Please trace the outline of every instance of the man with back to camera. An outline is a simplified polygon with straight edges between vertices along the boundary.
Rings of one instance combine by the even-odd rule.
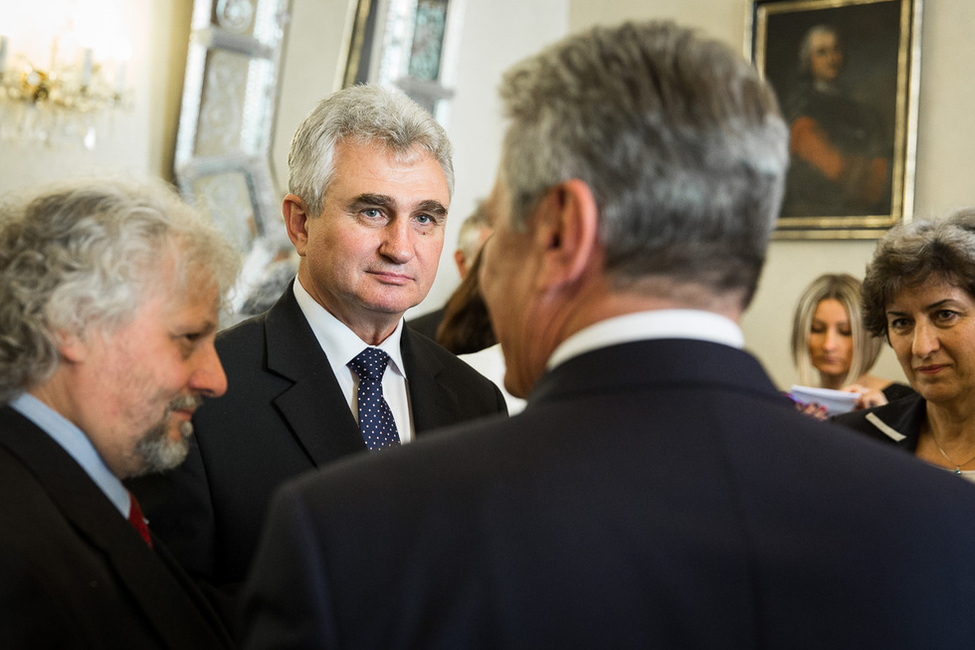
[[[192,412],[207,398],[222,395],[227,381],[214,347],[221,301],[237,274],[238,258],[228,245],[168,188],[89,180],[44,190],[26,201],[7,201],[0,209],[0,494],[0,644],[5,648],[223,648],[232,645],[226,629],[185,573],[150,533],[136,503],[120,480],[172,468],[186,457]]]
[[[283,201],[284,224],[300,258],[297,279],[268,312],[220,333],[216,344],[228,374],[228,393],[199,411],[193,419],[197,434],[186,464],[177,471],[132,484],[158,534],[166,540],[189,573],[230,591],[245,578],[271,493],[282,481],[349,454],[408,441],[429,430],[470,419],[506,412],[501,392],[489,381],[431,341],[403,329],[403,313],[427,296],[439,262],[453,182],[450,145],[442,126],[403,94],[374,85],[348,87],[321,101],[297,129],[289,152],[290,192]],[[381,370],[379,401],[370,401],[357,374],[367,365]],[[363,352],[382,358],[351,368]],[[386,426],[373,428],[372,403]]]
[[[857,436],[795,412],[743,346],[737,321],[755,291],[782,192],[788,135],[771,90],[748,63],[726,46],[668,22],[599,27],[563,41],[507,71],[500,89],[509,121],[497,183],[488,206],[495,232],[482,253],[481,287],[507,361],[506,387],[530,400],[526,410],[512,418],[460,426],[391,453],[350,459],[285,485],[274,502],[243,601],[248,648],[507,648],[512,647],[913,648],[975,642],[971,603],[975,601],[975,492],[970,485]]]

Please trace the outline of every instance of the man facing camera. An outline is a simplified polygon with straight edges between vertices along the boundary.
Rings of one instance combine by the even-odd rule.
[[[924,647],[975,642],[971,603],[975,601],[975,492],[970,485],[793,410],[743,345],[738,320],[755,290],[782,193],[788,135],[771,90],[748,63],[727,47],[669,23],[628,23],[571,37],[508,71],[500,88],[509,122],[496,186],[489,203],[495,233],[482,252],[481,287],[506,359],[506,388],[530,400],[524,412],[511,418],[462,426],[388,454],[352,459],[287,485],[275,500],[246,593],[243,613],[249,648],[468,648],[629,647],[747,648]]]
[[[433,342],[403,329],[403,312],[422,301],[432,285],[440,258],[453,181],[450,145],[442,128],[424,110],[399,92],[365,84],[340,91],[319,103],[295,132],[289,157],[290,191],[283,201],[284,221],[300,260],[296,280],[269,311],[220,334],[216,343],[228,373],[228,395],[203,407],[194,417],[195,441],[186,464],[175,472],[132,485],[157,529],[191,574],[231,591],[246,575],[271,494],[285,480],[350,454],[404,444],[432,429],[506,411],[502,394],[491,382]]]
[[[213,345],[222,298],[237,274],[237,255],[166,187],[92,182],[49,189],[26,202],[5,204],[0,210],[0,490],[0,637],[4,648],[221,648],[230,646],[228,633],[188,578],[149,531],[137,503],[120,480],[173,468],[186,457],[193,413],[207,397],[217,397],[226,390],[226,378]]]

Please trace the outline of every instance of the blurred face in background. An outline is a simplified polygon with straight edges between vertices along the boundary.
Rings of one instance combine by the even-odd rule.
[[[839,76],[843,63],[843,56],[842,49],[836,34],[830,31],[817,31],[810,35],[810,71],[815,81],[833,82]]]
[[[852,363],[853,347],[852,331],[849,316],[843,304],[836,299],[828,298],[819,302],[813,315],[808,341],[808,351],[812,365],[820,372],[822,386],[826,388],[839,388],[845,379]]]

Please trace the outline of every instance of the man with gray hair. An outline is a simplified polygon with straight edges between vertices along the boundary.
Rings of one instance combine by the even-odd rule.
[[[573,36],[508,71],[500,87],[509,122],[496,186],[487,206],[495,232],[482,250],[481,288],[505,356],[509,391],[530,399],[524,411],[511,418],[456,427],[415,445],[375,457],[352,459],[284,486],[275,499],[246,593],[243,613],[249,648],[343,647],[534,648],[915,648],[975,642],[971,605],[975,600],[975,495],[971,485],[795,411],[743,346],[738,320],[756,288],[782,192],[789,140],[772,91],[747,62],[726,46],[670,23],[629,23]]]
[[[157,530],[191,574],[231,592],[245,578],[272,492],[287,479],[350,454],[408,442],[430,430],[487,415],[506,413],[504,398],[495,385],[432,341],[403,329],[403,312],[422,301],[431,287],[440,258],[453,181],[450,144],[442,127],[415,103],[400,92],[367,84],[344,89],[321,101],[296,130],[289,157],[290,192],[283,200],[284,221],[299,258],[298,276],[269,311],[221,332],[216,344],[229,374],[227,396],[209,403],[193,418],[197,432],[189,459],[179,470],[133,484]]]
[[[226,379],[214,346],[221,304],[238,271],[238,255],[200,217],[164,185],[92,181],[48,188],[25,201],[8,200],[0,209],[0,495],[0,637],[4,648],[51,647],[218,648],[231,646],[226,629],[186,575],[150,533],[138,504],[120,480],[173,468],[186,457],[192,416],[205,397],[217,397],[226,390]]]

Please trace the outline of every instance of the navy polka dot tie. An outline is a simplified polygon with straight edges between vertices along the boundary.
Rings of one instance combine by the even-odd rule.
[[[388,404],[383,396],[382,378],[390,357],[380,348],[368,347],[347,364],[360,377],[357,395],[357,405],[360,430],[368,449],[373,450],[392,445],[398,445],[400,442],[395,422]]]

